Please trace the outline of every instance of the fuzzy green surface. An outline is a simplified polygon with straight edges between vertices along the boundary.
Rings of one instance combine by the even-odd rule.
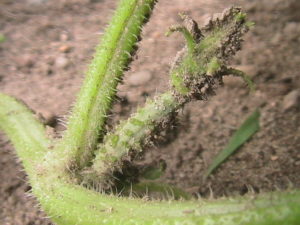
[[[209,201],[205,200],[189,201],[147,201],[140,199],[132,199],[113,196],[102,195],[92,191],[87,190],[82,187],[55,181],[49,186],[33,190],[48,214],[51,215],[51,219],[59,225],[83,225],[114,224],[118,225],[135,224],[159,224],[164,225],[173,224],[224,225],[297,225],[300,218],[300,191],[279,193],[271,193],[253,197],[249,196],[243,198],[216,200]]]
[[[114,171],[121,170],[122,159],[131,152],[141,151],[145,143],[144,139],[149,136],[153,131],[161,122],[166,117],[176,110],[184,105],[183,103],[191,100],[188,95],[191,92],[199,92],[198,87],[201,83],[201,79],[205,74],[214,77],[225,65],[227,57],[234,55],[236,50],[231,50],[230,46],[233,46],[240,43],[242,35],[248,30],[245,21],[237,20],[236,15],[240,14],[241,9],[232,7],[228,12],[225,19],[214,21],[210,28],[205,33],[203,38],[199,41],[193,40],[193,36],[187,28],[180,26],[171,28],[170,32],[178,31],[183,33],[186,39],[188,47],[182,58],[175,63],[176,65],[171,71],[171,80],[173,87],[181,99],[173,97],[172,90],[162,94],[153,101],[148,101],[144,107],[130,117],[127,121],[123,121],[113,132],[105,136],[104,141],[95,153],[95,158],[92,163],[92,169],[86,169],[87,174],[91,175],[90,179],[97,183],[105,182],[111,178]],[[225,48],[230,48],[228,54]]]
[[[76,163],[81,167],[85,165],[89,160],[96,145],[98,138],[102,134],[107,115],[110,111],[112,102],[115,98],[116,88],[122,76],[124,70],[131,59],[131,54],[134,50],[139,35],[141,31],[141,27],[148,17],[156,1],[154,0],[121,0],[119,6],[111,22],[101,40],[101,44],[96,49],[96,53],[87,73],[85,81],[80,92],[69,121],[69,124],[61,145],[62,156],[66,155],[75,159]]]
[[[171,91],[163,94],[159,96],[153,100],[147,102],[144,108],[140,109],[126,121],[121,122],[120,126],[117,126],[114,132],[110,134],[106,135],[103,145],[102,143],[96,153],[96,157],[93,162],[93,170],[100,176],[99,178],[101,181],[101,176],[111,169],[115,168],[114,163],[117,163],[120,159],[128,154],[130,150],[135,151],[142,151],[141,147],[146,143],[144,143],[145,138],[149,137],[157,125],[163,122],[166,117],[179,108],[181,104],[176,100]]]
[[[119,7],[98,48],[70,119],[69,127],[63,140],[58,148],[52,149],[44,128],[36,119],[30,110],[13,98],[0,94],[0,127],[12,141],[28,175],[33,194],[37,197],[42,207],[53,221],[59,225],[137,224],[160,224],[237,225],[298,225],[300,220],[300,191],[280,192],[250,196],[208,201],[204,200],[184,201],[149,201],[102,194],[75,184],[73,166],[83,167],[88,163],[91,155],[96,146],[97,137],[102,133],[107,114],[110,109],[117,85],[124,69],[130,60],[132,52],[142,25],[153,7],[155,0],[122,0]],[[102,170],[103,163],[108,163],[109,167],[118,160],[127,154],[129,149],[134,148],[140,151],[140,145],[148,134],[159,124],[163,123],[169,114],[177,109],[180,105],[173,95],[171,90],[149,102],[128,120],[117,127],[115,133],[106,136],[94,163],[95,168]],[[183,74],[196,75],[204,73],[217,73],[220,62],[215,57],[222,39],[228,36],[233,24],[229,23],[224,28],[211,32],[202,43],[196,46],[196,50],[200,55],[195,57],[203,63],[201,65],[193,58],[185,58],[181,67],[177,68],[181,79]],[[242,24],[244,16],[236,13],[234,22]]]
[[[28,108],[20,102],[12,97],[5,95],[0,93],[0,129],[3,130],[13,143],[17,151],[17,155],[21,160],[27,173],[30,175],[36,174],[36,167],[42,160],[48,149],[50,142],[46,136],[45,127],[42,125]]]
[[[0,96],[0,126],[7,134],[11,139],[17,151],[18,155],[21,159],[29,176],[33,190],[33,194],[37,197],[43,208],[47,212],[51,219],[59,225],[75,225],[120,224],[187,224],[234,225],[232,224],[280,225],[297,225],[300,218],[300,191],[272,193],[253,197],[208,201],[204,200],[192,201],[145,201],[141,199],[131,199],[104,195],[61,180],[59,177],[64,177],[64,171],[54,171],[56,176],[44,176],[54,168],[45,168],[45,171],[39,171],[34,167],[45,153],[49,142],[45,136],[43,135],[45,131],[42,125],[35,119],[33,115],[25,106],[14,99],[2,94]]]
[[[172,84],[177,93],[184,96],[193,91],[193,86],[188,86],[185,84],[193,79],[196,80],[200,78],[204,75],[214,76],[216,74],[226,65],[227,58],[234,55],[236,51],[227,51],[231,46],[242,41],[238,39],[230,39],[236,35],[239,39],[248,29],[245,18],[237,19],[237,18],[241,13],[239,8],[231,8],[231,14],[226,19],[213,22],[210,29],[206,30],[203,37],[199,42],[190,40],[194,36],[186,34],[190,32],[185,29],[176,29],[176,31],[182,32],[186,40],[187,46],[188,47],[180,62],[174,67],[170,73],[171,81]]]

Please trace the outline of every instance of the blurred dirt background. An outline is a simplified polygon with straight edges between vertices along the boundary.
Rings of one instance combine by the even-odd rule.
[[[186,12],[201,24],[212,15],[232,5],[241,5],[256,25],[246,36],[242,51],[232,60],[232,64],[248,73],[258,85],[255,93],[250,94],[244,83],[239,79],[227,78],[224,86],[219,88],[216,96],[204,102],[192,102],[180,113],[176,127],[164,135],[165,139],[139,159],[140,163],[161,159],[167,163],[166,173],[161,179],[165,182],[176,185],[191,193],[196,193],[205,197],[212,194],[216,197],[232,195],[243,195],[249,192],[262,192],[295,187],[300,188],[300,81],[299,77],[300,65],[300,0],[173,0],[160,0],[150,21],[143,31],[143,38],[136,58],[119,89],[120,100],[115,104],[113,114],[117,119],[126,117],[139,105],[143,105],[146,98],[166,89],[168,85],[168,72],[172,59],[184,43],[182,38],[178,33],[168,38],[163,35],[169,26],[180,22],[178,12]],[[22,1],[0,0],[0,35],[4,35],[5,39],[0,45],[0,91],[12,95],[24,101],[60,133],[63,129],[63,122],[70,109],[83,78],[88,62],[92,59],[93,50],[116,6],[117,1],[105,0],[26,0]],[[26,193],[30,190],[21,166],[16,160],[14,150],[5,136],[0,135],[0,225],[32,225],[51,224],[39,210],[35,199],[26,197]],[[261,130],[232,157],[217,170],[206,182],[202,182],[202,174],[214,157],[223,147],[236,129],[257,107],[261,110]]]

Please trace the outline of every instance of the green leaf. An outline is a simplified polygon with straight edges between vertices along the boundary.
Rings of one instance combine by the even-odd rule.
[[[218,154],[209,167],[204,175],[204,179],[205,179],[223,162],[248,140],[259,130],[259,121],[260,113],[257,109],[254,113],[249,116],[246,120],[234,134],[231,138],[227,146]]]

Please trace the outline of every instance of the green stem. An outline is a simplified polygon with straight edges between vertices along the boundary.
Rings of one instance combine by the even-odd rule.
[[[282,192],[263,194],[253,197],[249,196],[232,199],[187,201],[149,201],[141,199],[125,198],[100,194],[96,192],[88,190],[80,186],[75,186],[55,181],[57,182],[53,185],[42,187],[44,189],[38,190],[38,198],[41,203],[54,222],[60,225],[71,225],[75,224],[79,225],[120,224],[124,225],[128,224],[163,225],[187,224],[202,225],[232,225],[236,224],[249,225],[280,225],[284,224],[293,225],[297,225],[300,219],[300,192]]]
[[[247,84],[250,89],[251,92],[254,92],[255,90],[255,85],[251,79],[247,74],[240,70],[233,68],[227,68],[224,72],[225,75],[231,75],[242,78],[245,83]]]
[[[113,174],[116,170],[122,172],[122,164],[124,159],[128,159],[128,155],[135,154],[138,152],[142,152],[143,148],[148,141],[144,139],[152,136],[156,128],[163,124],[168,124],[167,118],[178,109],[183,107],[185,103],[195,99],[203,99],[209,94],[209,90],[214,89],[214,83],[222,78],[222,73],[226,64],[226,59],[230,56],[234,55],[236,51],[233,47],[240,44],[242,35],[247,31],[245,21],[242,23],[236,20],[236,14],[240,13],[241,9],[232,7],[227,13],[223,19],[213,25],[210,30],[205,33],[200,42],[194,42],[193,51],[184,52],[170,72],[172,85],[171,90],[159,96],[153,101],[148,101],[145,106],[134,114],[126,121],[120,123],[112,133],[107,134],[104,138],[103,142],[95,153],[95,157],[92,163],[92,167],[85,170],[83,174],[85,180],[102,184],[105,188],[112,183]],[[190,34],[190,38],[186,38],[189,45],[189,39],[193,39],[192,32],[197,37],[197,30],[188,31],[185,27],[186,32]],[[226,47],[233,46],[227,53]]]
[[[196,44],[196,40],[194,40],[194,38],[191,33],[190,33],[186,27],[182,26],[172,26],[174,27],[170,27],[169,30],[166,35],[168,36],[172,34],[172,33],[177,31],[182,33],[184,37],[185,38],[189,53],[192,53],[195,49]]]
[[[102,39],[101,44],[96,48],[96,53],[87,73],[85,81],[80,92],[72,113],[69,120],[68,128],[63,138],[61,145],[61,157],[68,156],[67,160],[74,159],[80,168],[86,165],[89,161],[96,146],[99,136],[103,135],[105,122],[116,93],[116,88],[122,77],[123,72],[128,65],[136,48],[136,44],[140,35],[142,26],[147,20],[154,6],[156,0],[122,0],[113,18],[111,23]]]
[[[160,125],[165,126],[168,122],[168,117],[183,105],[173,95],[171,91],[163,94],[157,97],[152,101],[148,101],[145,107],[137,110],[137,113],[131,116],[128,120],[123,122],[118,126],[116,128],[114,132],[106,135],[104,141],[97,150],[95,159],[93,161],[93,165],[90,171],[85,171],[85,178],[96,180],[102,184],[110,181],[114,170],[122,170],[122,158],[127,157],[131,149],[131,154],[135,152],[142,152],[142,146],[148,145],[146,138],[153,136],[152,132]],[[88,173],[91,177],[88,177]]]
[[[50,145],[50,142],[46,136],[45,128],[44,127],[27,107],[15,99],[9,96],[0,93],[0,129],[4,131],[10,139],[16,149],[18,156],[21,160],[27,173],[30,175],[36,174],[37,166],[42,160],[49,149]]]
[[[241,197],[233,199],[216,200],[210,201],[206,200],[196,201],[148,201],[145,199],[136,199],[111,196],[90,190],[78,185],[71,184],[62,177],[65,171],[53,171],[53,167],[45,167],[45,170],[41,170],[36,165],[43,164],[47,165],[50,160],[47,156],[51,151],[48,147],[49,141],[44,135],[45,131],[43,126],[35,119],[32,113],[23,105],[14,99],[0,93],[0,127],[8,134],[17,150],[17,154],[22,160],[26,170],[29,176],[33,194],[37,197],[44,210],[48,213],[52,221],[59,225],[68,225],[129,224],[169,224],[228,225],[237,224],[250,225],[254,224],[259,225],[279,225],[284,224],[297,225],[300,218],[300,191],[270,193],[252,197]],[[54,173],[54,176],[48,175]],[[44,152],[48,149],[48,153]]]
[[[124,198],[102,194],[75,184],[72,165],[82,167],[89,163],[90,156],[97,143],[97,139],[103,132],[103,126],[118,84],[122,71],[130,60],[130,54],[136,41],[136,34],[140,34],[140,27],[153,7],[155,0],[122,0],[119,8],[97,52],[75,106],[69,123],[69,127],[63,140],[58,148],[52,149],[44,128],[27,108],[14,99],[0,93],[0,127],[9,137],[12,141],[29,177],[33,194],[37,197],[43,208],[55,223],[62,225],[135,224],[169,224],[230,225],[234,224],[253,225],[279,225],[283,224],[298,225],[300,218],[300,191],[263,194],[253,197],[240,197],[233,199],[210,201],[205,200],[195,201],[153,201],[149,202],[144,199],[138,199]],[[143,143],[148,132],[152,132],[158,125],[163,125],[170,114],[182,106],[189,98],[186,94],[174,93],[176,91],[168,91],[155,100],[147,103],[145,108],[141,109],[126,122],[122,123],[113,134],[108,134],[98,152],[93,166],[101,168],[107,158],[109,163],[118,161],[132,148],[140,150],[139,145]],[[191,76],[208,76],[218,80],[222,66],[223,61],[215,56],[225,57],[232,54],[236,50],[225,51],[220,47],[224,36],[233,38],[230,43],[224,43],[230,47],[239,40],[243,33],[238,25],[244,26],[245,19],[241,20],[240,16],[235,18],[236,23],[230,23],[230,16],[226,15],[224,29],[214,30],[200,43],[196,47],[196,54],[202,54],[182,60],[184,65],[175,68],[181,78],[187,79]],[[196,65],[198,61],[188,61],[196,59],[200,61],[200,67]],[[239,9],[233,8],[233,11],[239,13]],[[189,68],[189,62],[196,67]]]

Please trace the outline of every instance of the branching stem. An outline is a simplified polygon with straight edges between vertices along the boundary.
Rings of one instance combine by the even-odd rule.
[[[283,224],[296,225],[300,222],[300,191],[291,191],[263,194],[257,196],[211,201],[148,201],[144,199],[123,198],[100,193],[101,190],[90,190],[79,184],[77,172],[82,172],[83,176],[100,185],[108,181],[116,170],[122,171],[122,160],[129,155],[142,150],[149,136],[160,126],[165,127],[169,117],[186,103],[194,99],[202,99],[211,94],[215,83],[221,80],[225,71],[245,78],[244,74],[234,69],[225,70],[227,61],[239,49],[243,34],[249,29],[245,16],[239,8],[232,8],[224,13],[222,18],[212,21],[204,30],[204,38],[193,21],[191,24],[193,29],[183,28],[183,32],[186,37],[189,53],[182,51],[171,70],[171,88],[145,105],[113,131],[104,136],[105,121],[115,95],[117,85],[122,78],[122,74],[128,65],[143,24],[147,20],[157,0],[121,0],[119,7],[98,48],[70,118],[68,129],[62,141],[54,148],[52,143],[47,139],[45,129],[25,106],[11,97],[0,93],[0,127],[12,141],[28,175],[33,193],[53,221],[59,225],[138,224],[165,224],[232,225],[236,224],[251,225],[279,225]],[[97,149],[98,139],[103,136],[103,142]],[[96,151],[94,160],[92,161],[94,151]],[[85,167],[92,162],[91,167]]]

